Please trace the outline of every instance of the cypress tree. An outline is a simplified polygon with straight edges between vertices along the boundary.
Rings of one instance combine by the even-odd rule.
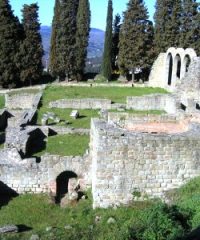
[[[60,2],[60,10],[61,8],[60,17],[60,22],[59,27],[56,38],[57,48],[57,52],[59,65],[58,69],[59,73],[59,76],[63,79],[69,80],[70,79],[75,79],[77,74],[76,63],[75,65],[76,59],[76,22],[78,6],[79,0],[62,0],[62,2]]]
[[[22,35],[23,37],[23,32],[20,24],[18,18],[13,15],[13,12],[9,3],[9,0],[0,0],[0,84],[4,87],[10,87],[15,86],[18,84],[19,80],[19,70],[16,65],[16,55],[19,49],[20,42]]]
[[[182,23],[181,42],[182,47],[186,48],[191,47],[189,48],[194,48],[199,55],[200,53],[200,40],[199,42],[200,36],[200,27],[199,29],[200,23],[200,14],[198,9],[200,5],[200,3],[197,3],[196,0],[183,0],[183,8]]]
[[[112,69],[114,70],[118,70],[118,67],[116,63],[118,54],[119,52],[119,40],[120,26],[121,26],[120,24],[121,18],[119,14],[118,13],[115,17],[113,25],[113,29],[112,44]]]
[[[42,62],[43,50],[42,45],[42,41],[40,33],[40,25],[38,19],[38,10],[39,8],[37,4],[26,5],[26,3],[23,7],[22,12],[23,17],[22,22],[25,34],[25,38],[23,42],[20,47],[20,51],[19,56],[21,58],[20,65],[21,72],[20,77],[23,84],[27,84],[38,83],[41,77],[43,69]]]
[[[155,27],[155,44],[157,55],[161,52],[165,52],[169,47],[178,47],[180,44],[181,21],[182,9],[181,0],[157,0],[156,3],[156,7],[155,5],[156,10],[154,15]]]
[[[124,12],[124,21],[121,27],[120,33],[119,46],[119,52],[118,61],[120,69],[122,74],[124,74],[131,70],[133,79],[134,81],[134,73],[136,69],[142,69],[150,67],[151,63],[151,55],[153,51],[153,27],[152,22],[148,20],[149,16],[148,15],[148,11],[143,1],[144,0],[130,0],[128,4],[128,8],[126,12]]]
[[[103,57],[102,68],[101,72],[104,77],[109,80],[111,80],[112,72],[112,31],[113,13],[112,0],[109,0],[108,2],[107,17],[106,30],[105,37],[104,50]]]
[[[77,76],[77,80],[81,80],[83,76],[85,66],[85,62],[87,54],[87,50],[89,38],[90,26],[90,5],[88,0],[79,0],[79,3],[77,15],[77,21],[76,40],[76,56]]]
[[[169,35],[168,41],[169,47],[178,47],[180,46],[181,30],[181,25],[182,7],[182,1],[180,0],[173,0],[172,10],[171,17],[168,27],[168,31]]]
[[[56,38],[57,40],[57,34],[59,27],[60,7],[60,0],[55,0],[54,15],[52,23],[51,43],[50,50],[50,61],[49,68],[52,75],[54,76],[58,75],[58,69],[59,65],[58,62],[57,43]]]

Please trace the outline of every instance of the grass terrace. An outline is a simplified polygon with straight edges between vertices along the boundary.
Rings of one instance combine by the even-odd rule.
[[[90,128],[90,124],[91,118],[97,117],[99,116],[98,112],[100,111],[98,110],[91,110],[87,109],[83,110],[78,110],[80,115],[79,118],[75,119],[74,119],[71,117],[70,116],[72,109],[64,109],[52,108],[52,109],[44,107],[41,107],[38,112],[38,115],[37,124],[41,125],[41,120],[44,113],[51,112],[55,113],[61,120],[61,122],[55,125],[61,126],[77,128],[83,128],[88,129]],[[48,123],[51,124],[51,122]]]
[[[46,149],[42,151],[35,154],[34,155],[39,157],[47,153],[54,155],[67,156],[76,156],[83,155],[89,147],[89,136],[87,135],[69,134],[65,134],[67,135],[59,135],[48,137],[47,146],[46,144]]]
[[[75,99],[90,98],[94,98],[111,99],[113,103],[114,102],[119,103],[125,103],[126,101],[126,97],[129,96],[139,96],[158,93],[165,94],[167,93],[167,91],[163,89],[159,88],[150,88],[144,87],[146,88],[124,87],[79,87],[75,86],[65,87],[50,86],[45,89],[43,99],[43,106],[49,107],[48,106],[49,102],[54,101],[60,99],[64,99],[68,98],[70,99],[77,98]]]

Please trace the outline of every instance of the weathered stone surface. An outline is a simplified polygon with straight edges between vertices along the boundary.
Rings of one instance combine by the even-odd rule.
[[[79,116],[79,112],[76,110],[72,110],[71,114],[70,112],[70,117],[75,118],[73,119],[77,119]]]
[[[190,179],[200,175],[200,165],[199,161],[200,147],[199,127],[190,124],[188,131],[177,134],[167,134],[159,133],[153,134],[138,132],[132,132],[125,129],[117,127],[100,120],[92,120],[91,139],[92,169],[93,176],[92,181],[93,207],[103,207],[117,206],[121,204],[127,204],[134,199],[133,193],[135,192],[143,200],[145,196],[156,197],[160,197],[164,198],[165,191],[179,187]]]
[[[7,233],[17,233],[18,231],[18,227],[15,225],[9,225],[1,227],[0,228],[0,234]]]
[[[50,102],[49,105],[49,107],[54,108],[64,108],[81,109],[111,109],[111,100],[105,99],[98,99],[92,98],[88,98],[86,99],[64,99],[58,100],[54,102]]]

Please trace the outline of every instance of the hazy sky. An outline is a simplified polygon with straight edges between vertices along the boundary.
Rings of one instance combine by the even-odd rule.
[[[36,2],[38,2],[40,9],[39,13],[40,21],[42,25],[51,25],[53,15],[53,11],[54,5],[55,0],[10,0],[11,4],[15,14],[19,17],[21,17],[21,11],[23,4],[28,4]],[[107,11],[107,6],[108,0],[90,0],[90,4],[92,16],[91,27],[99,28],[100,29],[104,30],[105,28],[106,17]],[[121,13],[126,10],[126,5],[128,1],[129,0],[113,0],[113,2],[114,14],[118,13],[122,14]],[[149,10],[149,11],[151,18],[152,18],[154,11],[155,0],[146,0],[146,4]]]

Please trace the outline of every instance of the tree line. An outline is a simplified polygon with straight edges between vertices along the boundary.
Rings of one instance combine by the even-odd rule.
[[[195,0],[157,0],[155,5],[154,24],[149,18],[148,10],[143,0],[128,0],[127,8],[122,17],[118,14],[113,18],[113,5],[112,0],[108,0],[107,20],[103,58],[102,62],[101,73],[107,80],[111,80],[113,71],[125,76],[132,71],[133,78],[135,73],[149,71],[153,62],[160,52],[164,52],[170,47],[181,47],[185,48],[190,47],[194,48],[199,55],[200,53],[200,20],[199,3]],[[38,4],[24,5],[22,11],[22,22],[14,15],[10,5],[9,0],[0,0],[0,85],[3,87],[11,87],[35,84],[40,82],[43,70],[42,61],[43,52],[38,15]],[[62,80],[74,80],[81,81],[84,75],[85,63],[89,37],[91,16],[89,0],[55,0],[54,15],[52,25],[51,45],[49,71],[52,76]]]
[[[127,9],[123,14],[123,20],[120,24],[120,17],[118,14],[115,18],[112,26],[111,27],[112,11],[112,0],[108,0],[108,9],[107,24],[102,69],[102,75],[110,81],[113,70],[119,70],[120,74],[125,75],[132,72],[134,81],[134,73],[143,72],[143,73],[148,72],[158,54],[162,52],[166,52],[169,47],[194,48],[198,56],[200,53],[200,13],[199,9],[200,5],[196,0],[157,0],[155,5],[154,24],[149,18],[148,10],[143,0],[130,0],[127,5]],[[113,51],[109,52],[111,44]],[[112,31],[112,37],[110,34]]]
[[[3,87],[8,88],[36,83],[39,81],[43,70],[42,61],[43,52],[41,36],[39,32],[40,28],[40,25],[38,21],[38,4],[24,5],[22,11],[22,22],[20,23],[18,18],[14,15],[8,0],[0,0],[0,85]]]

